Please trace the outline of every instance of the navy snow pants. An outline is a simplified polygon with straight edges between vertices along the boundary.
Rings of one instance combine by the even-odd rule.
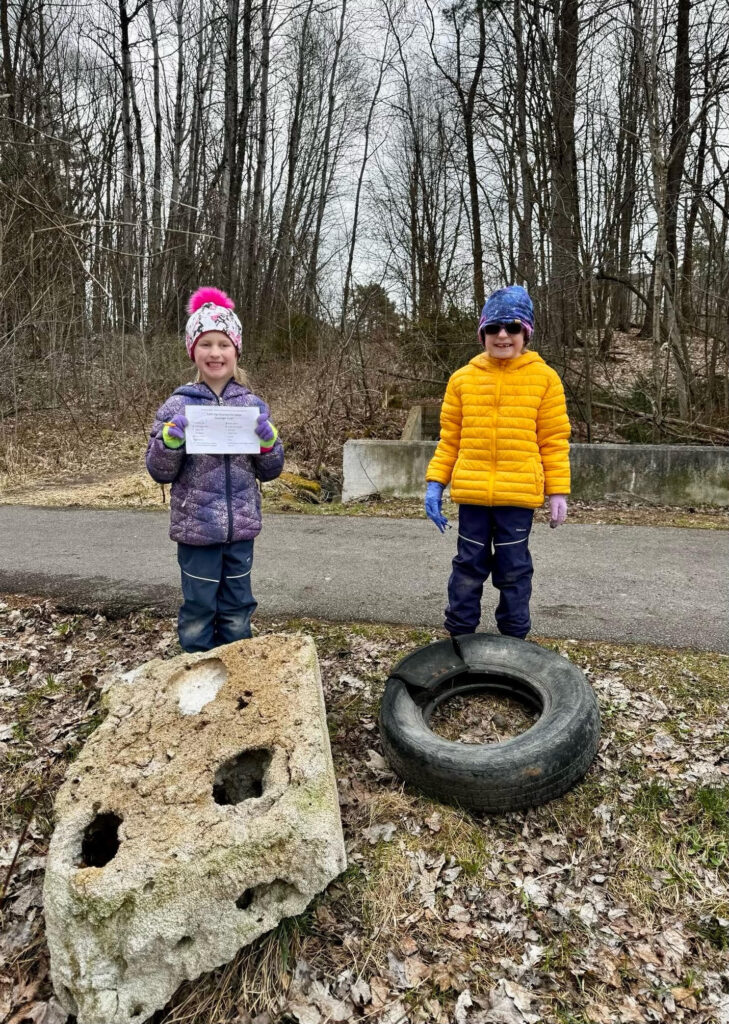
[[[178,561],[181,570],[183,601],[178,617],[178,635],[183,650],[190,653],[207,650],[251,636],[250,619],[258,604],[252,596],[250,576],[253,558],[253,539],[235,542],[200,546],[178,543]]]
[[[446,609],[445,629],[452,634],[474,633],[480,621],[483,586],[490,574],[494,586],[501,592],[495,615],[499,633],[524,639],[531,627],[529,605],[533,567],[528,547],[528,541],[533,519],[533,510],[519,507],[488,507],[461,504],[459,508],[459,528],[457,553],[452,563],[453,568],[448,587],[448,605]]]

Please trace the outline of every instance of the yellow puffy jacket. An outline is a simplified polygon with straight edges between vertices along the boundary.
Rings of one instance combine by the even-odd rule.
[[[569,442],[570,428],[562,384],[558,375],[537,353],[528,351],[512,359],[497,359],[483,352],[453,374],[448,383],[440,417],[441,431],[440,440],[426,473],[426,480],[451,485],[451,499],[457,503],[490,506],[512,506],[536,508],[543,504],[545,494],[568,494],[570,489]]]

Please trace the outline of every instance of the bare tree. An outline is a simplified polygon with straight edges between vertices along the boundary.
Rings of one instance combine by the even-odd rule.
[[[476,0],[473,9],[465,5],[457,4],[446,10],[446,21],[453,34],[455,49],[452,59],[452,70],[439,59],[435,45],[436,23],[432,7],[428,4],[430,18],[429,47],[434,64],[455,93],[462,123],[470,206],[470,225],[472,241],[473,275],[473,296],[476,309],[480,310],[485,301],[483,267],[483,249],[479,181],[476,152],[476,134],[475,111],[484,64],[487,44],[486,23],[486,0]],[[476,39],[472,58],[473,66],[467,76],[464,70],[464,36],[474,20],[476,24]]]

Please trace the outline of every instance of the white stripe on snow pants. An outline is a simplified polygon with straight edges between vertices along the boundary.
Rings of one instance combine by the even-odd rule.
[[[528,542],[534,514],[532,509],[509,506],[488,507],[462,504],[459,508],[459,528],[457,553],[452,562],[452,572],[448,585],[448,604],[445,615],[445,628],[453,635],[475,632],[480,620],[483,586],[489,575],[500,594],[495,616],[498,629],[501,634],[524,638],[531,628],[529,606],[533,568]]]
[[[229,543],[198,546],[178,543],[178,561],[181,571],[183,602],[178,615],[178,633],[182,649],[190,653],[207,650],[251,636],[250,618],[257,606],[251,590],[251,572],[253,557],[253,539]]]

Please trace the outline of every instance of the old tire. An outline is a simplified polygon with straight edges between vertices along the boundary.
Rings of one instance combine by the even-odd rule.
[[[565,793],[588,770],[597,750],[601,720],[595,696],[583,673],[571,662],[557,654],[521,640],[488,634],[476,634],[433,643],[410,654],[393,669],[385,690],[380,712],[380,730],[385,756],[395,772],[415,788],[438,800],[488,812],[502,812],[540,805]],[[515,698],[539,712],[539,719],[525,732],[501,743],[474,745],[446,740],[430,730],[428,723],[435,709],[450,697],[487,691]]]

